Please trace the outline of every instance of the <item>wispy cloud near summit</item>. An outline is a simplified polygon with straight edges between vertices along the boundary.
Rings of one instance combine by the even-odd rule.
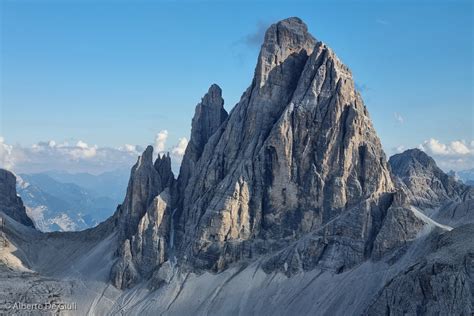
[[[263,42],[266,30],[270,25],[270,23],[262,20],[259,20],[256,25],[256,26],[255,30],[251,33],[247,34],[241,41],[243,43],[248,46],[253,47],[260,47],[260,46]]]

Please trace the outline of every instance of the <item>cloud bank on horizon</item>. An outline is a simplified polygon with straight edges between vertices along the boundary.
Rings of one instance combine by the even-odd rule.
[[[144,150],[145,146],[126,144],[119,147],[100,147],[96,145],[90,145],[84,141],[80,140],[73,144],[65,142],[59,143],[53,140],[39,142],[29,147],[9,144],[4,138],[0,136],[0,167],[19,173],[34,173],[52,170],[60,170],[74,173],[85,172],[96,174],[119,169],[130,169],[138,157]],[[445,144],[436,139],[430,138],[417,146],[434,158],[439,166],[446,171],[453,170],[457,171],[474,169],[474,139],[469,142],[462,140],[456,140]],[[180,138],[177,144],[171,146],[167,146],[168,130],[163,130],[156,134],[154,144],[155,156],[169,152],[171,156],[173,172],[177,175],[188,141],[185,137]],[[404,146],[399,146],[390,152],[399,153],[409,148]]]
[[[95,174],[122,169],[130,169],[132,165],[136,162],[137,158],[144,150],[145,146],[128,144],[117,147],[100,147],[96,145],[89,145],[86,141],[80,140],[72,144],[68,142],[56,142],[55,140],[41,141],[28,147],[17,144],[9,144],[4,138],[0,136],[0,168],[4,168],[12,171],[16,173],[36,173],[53,170],[66,171],[72,173],[85,172]],[[167,146],[168,130],[161,130],[155,137],[154,147],[155,151],[155,156],[169,152],[172,158],[172,165],[173,171],[177,174],[188,142],[186,138],[180,138],[177,144],[173,146]]]

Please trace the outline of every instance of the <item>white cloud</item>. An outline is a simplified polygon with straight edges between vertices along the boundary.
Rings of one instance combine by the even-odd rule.
[[[62,148],[66,148],[65,153],[70,155],[72,158],[77,160],[80,159],[86,159],[91,158],[96,156],[98,147],[96,146],[92,147],[88,147],[86,143],[85,146],[77,146],[74,148],[70,148],[64,147]]]
[[[76,145],[76,147],[83,148],[83,149],[87,149],[89,147],[88,144],[81,140],[79,140]]]
[[[163,130],[156,134],[155,139],[155,144],[154,149],[157,154],[160,153],[161,153],[165,150],[166,146],[166,142],[168,137],[168,132],[167,130]]]
[[[420,148],[428,153],[435,155],[446,156],[461,156],[472,155],[474,152],[474,146],[472,140],[468,145],[465,141],[459,140],[453,141],[448,144],[441,143],[439,140],[432,138],[425,141],[420,146]]]
[[[187,146],[188,144],[188,140],[184,137],[179,139],[178,144],[174,147],[173,147],[171,151],[174,156],[183,157]]]
[[[126,144],[118,148],[119,150],[131,153],[140,153],[137,147],[139,146],[128,144]]]
[[[18,173],[33,173],[51,170],[65,170],[71,172],[81,172],[98,173],[120,169],[128,169],[132,167],[145,148],[139,145],[125,144],[116,148],[93,145],[83,140],[79,140],[76,142],[58,142],[54,140],[44,141],[37,142],[31,146],[12,145],[7,143],[4,138],[0,136],[0,168],[8,169]],[[180,138],[177,144],[172,147],[166,147],[166,143],[168,138],[168,132],[164,130],[158,133],[155,138],[155,151],[156,155],[169,150],[172,157],[172,161],[173,171],[178,171],[188,142],[186,138]]]
[[[420,145],[420,148],[430,154],[437,155],[447,155],[448,153],[448,146],[435,139],[432,138],[428,140],[423,142],[424,143]]]
[[[5,141],[4,137],[0,137],[0,166],[4,166],[4,168],[8,169],[12,169],[14,166],[14,161],[12,157],[13,146],[6,144]]]
[[[65,142],[59,144],[54,141],[45,141],[39,142],[29,147],[24,147],[20,145],[11,145],[6,143],[4,138],[0,137],[0,167],[14,171],[17,173],[28,173],[41,172],[49,170],[66,170],[72,172],[84,172],[97,173],[125,168],[128,169],[135,163],[141,147],[130,145],[118,148],[92,146],[83,141],[79,141],[72,146]],[[131,150],[133,146],[135,151]]]
[[[474,140],[469,142],[462,140],[455,140],[448,143],[443,143],[436,139],[432,138],[425,141],[421,144],[418,147],[434,158],[439,166],[446,171],[451,170],[456,170],[456,171],[474,168]]]
[[[400,124],[403,124],[404,123],[404,119],[402,115],[400,113],[396,112],[394,112],[394,116],[396,121]]]
[[[401,153],[406,150],[406,147],[402,145],[400,145],[394,148],[393,149],[392,151],[396,153]]]
[[[451,148],[454,153],[462,155],[466,155],[471,153],[472,149],[469,149],[466,144],[460,141],[453,141],[450,145]]]

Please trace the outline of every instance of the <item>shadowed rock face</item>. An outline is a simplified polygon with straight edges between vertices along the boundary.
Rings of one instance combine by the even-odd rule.
[[[21,199],[17,194],[16,189],[16,177],[10,172],[6,170],[0,168],[0,210],[10,217],[26,226],[34,227],[32,220],[27,216],[25,208]]]

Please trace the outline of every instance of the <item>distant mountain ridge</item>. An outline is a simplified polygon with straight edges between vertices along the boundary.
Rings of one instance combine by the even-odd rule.
[[[111,172],[99,175],[81,174],[71,174],[57,171],[34,174],[20,174],[17,179],[17,188],[19,195],[23,197],[24,203],[27,207],[29,215],[34,221],[38,229],[42,231],[72,231],[83,230],[95,226],[109,217],[120,203],[125,190],[127,181],[122,180],[127,177],[122,177],[120,172]]]
[[[471,186],[474,186],[474,169],[466,169],[468,170],[463,170],[455,172],[456,171],[451,171],[453,175],[454,176],[458,178],[464,183]]]
[[[55,170],[45,172],[43,173],[62,183],[72,183],[91,191],[100,196],[108,197],[116,201],[122,202],[125,194],[130,174],[130,170],[126,169],[119,169],[95,175],[88,173],[72,173]]]

